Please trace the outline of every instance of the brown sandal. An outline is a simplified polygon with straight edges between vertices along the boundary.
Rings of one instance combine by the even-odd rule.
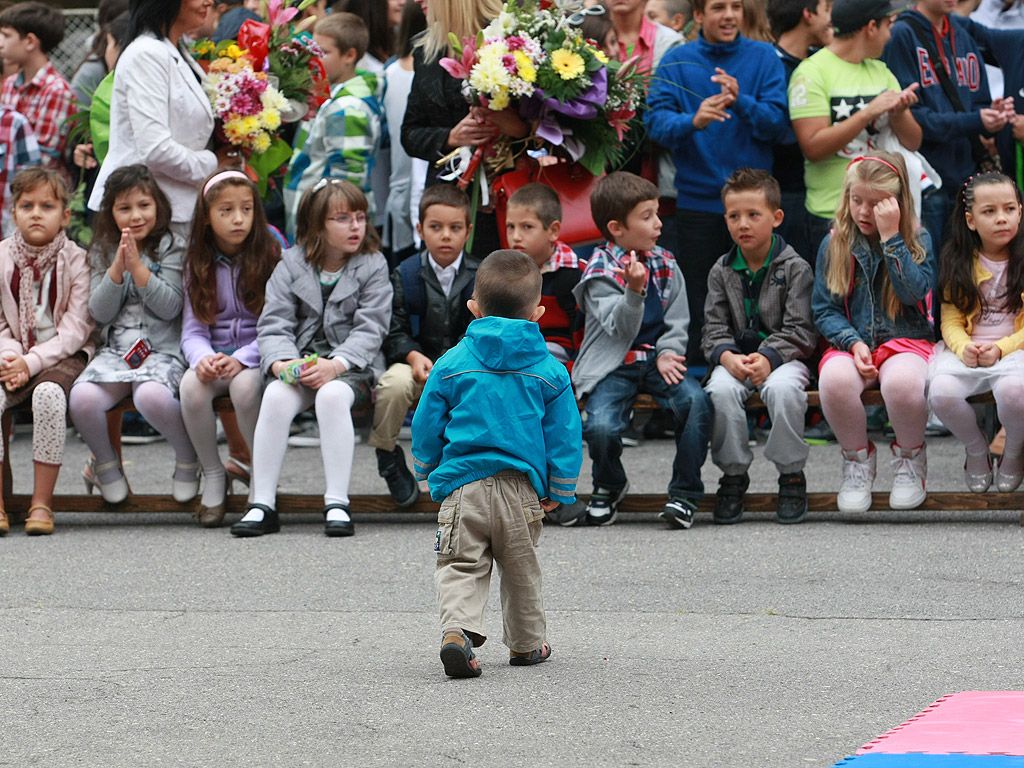
[[[25,522],[25,531],[27,535],[48,535],[52,533],[54,529],[54,517],[53,512],[48,506],[36,504],[30,507],[28,511],[28,518]],[[48,514],[49,520],[42,520],[30,519],[34,510],[43,510]]]
[[[6,535],[9,531],[10,527],[8,518],[4,509],[0,509],[0,536]]]

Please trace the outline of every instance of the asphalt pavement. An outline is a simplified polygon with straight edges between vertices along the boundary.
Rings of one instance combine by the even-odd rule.
[[[950,691],[1024,688],[1024,535],[1019,512],[810,513],[804,525],[780,527],[769,514],[751,514],[735,527],[715,527],[704,514],[689,531],[666,531],[651,514],[623,515],[615,526],[596,529],[545,528],[540,547],[552,659],[536,668],[508,667],[495,588],[487,617],[492,637],[478,652],[485,674],[477,680],[448,681],[442,673],[432,572],[434,523],[424,514],[357,515],[354,539],[326,539],[319,515],[287,516],[279,535],[245,540],[195,526],[186,514],[126,515],[59,512],[54,536],[29,539],[16,529],[0,543],[0,765],[9,766],[759,766],[828,766]],[[159,443],[126,448],[128,478],[139,492],[170,492],[171,450]],[[663,492],[673,454],[670,441],[651,441],[624,454],[634,492]],[[950,438],[929,439],[929,489],[960,490],[963,450]],[[318,449],[289,448],[281,489],[314,493],[323,483]],[[838,447],[813,447],[808,472],[810,490],[835,490],[839,480]],[[85,446],[71,436],[58,490],[80,494]],[[381,493],[371,448],[358,445],[352,493]],[[31,472],[29,435],[19,435],[12,446],[16,492],[27,492]],[[772,491],[776,476],[757,449],[751,490]],[[892,474],[883,461],[875,490],[887,490]],[[703,471],[711,493],[717,472],[709,461]]]

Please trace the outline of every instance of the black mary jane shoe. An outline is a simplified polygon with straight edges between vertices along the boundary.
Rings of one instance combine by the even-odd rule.
[[[265,505],[253,503],[248,505],[247,510],[258,509],[264,511],[263,519],[259,521],[248,521],[240,520],[232,525],[230,530],[231,534],[237,537],[253,537],[280,532],[279,516],[277,511]]]
[[[354,535],[354,524],[350,517],[348,521],[325,520],[325,535],[329,537],[345,537]],[[340,509],[349,514],[349,507],[343,504],[335,503],[324,507],[323,512],[325,519],[329,510],[336,509]]]

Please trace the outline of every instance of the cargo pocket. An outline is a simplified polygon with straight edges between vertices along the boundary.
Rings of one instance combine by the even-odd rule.
[[[434,551],[440,557],[448,557],[454,554],[458,541],[458,511],[462,488],[447,497],[440,507],[438,514],[438,527],[435,538]]]
[[[533,545],[537,546],[543,525],[543,518],[546,516],[544,510],[535,494],[531,493],[532,499],[526,499],[523,503],[525,516]]]

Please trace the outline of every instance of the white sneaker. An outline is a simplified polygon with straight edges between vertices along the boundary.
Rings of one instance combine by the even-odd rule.
[[[868,448],[850,452],[843,451],[843,480],[837,498],[837,506],[841,512],[863,512],[870,508],[872,501],[871,489],[876,472],[877,453],[874,444],[869,442]]]
[[[890,509],[915,509],[926,499],[925,483],[927,471],[926,445],[913,449],[903,449],[894,442],[890,445],[893,456],[890,463],[894,471],[894,478],[889,500]]]

